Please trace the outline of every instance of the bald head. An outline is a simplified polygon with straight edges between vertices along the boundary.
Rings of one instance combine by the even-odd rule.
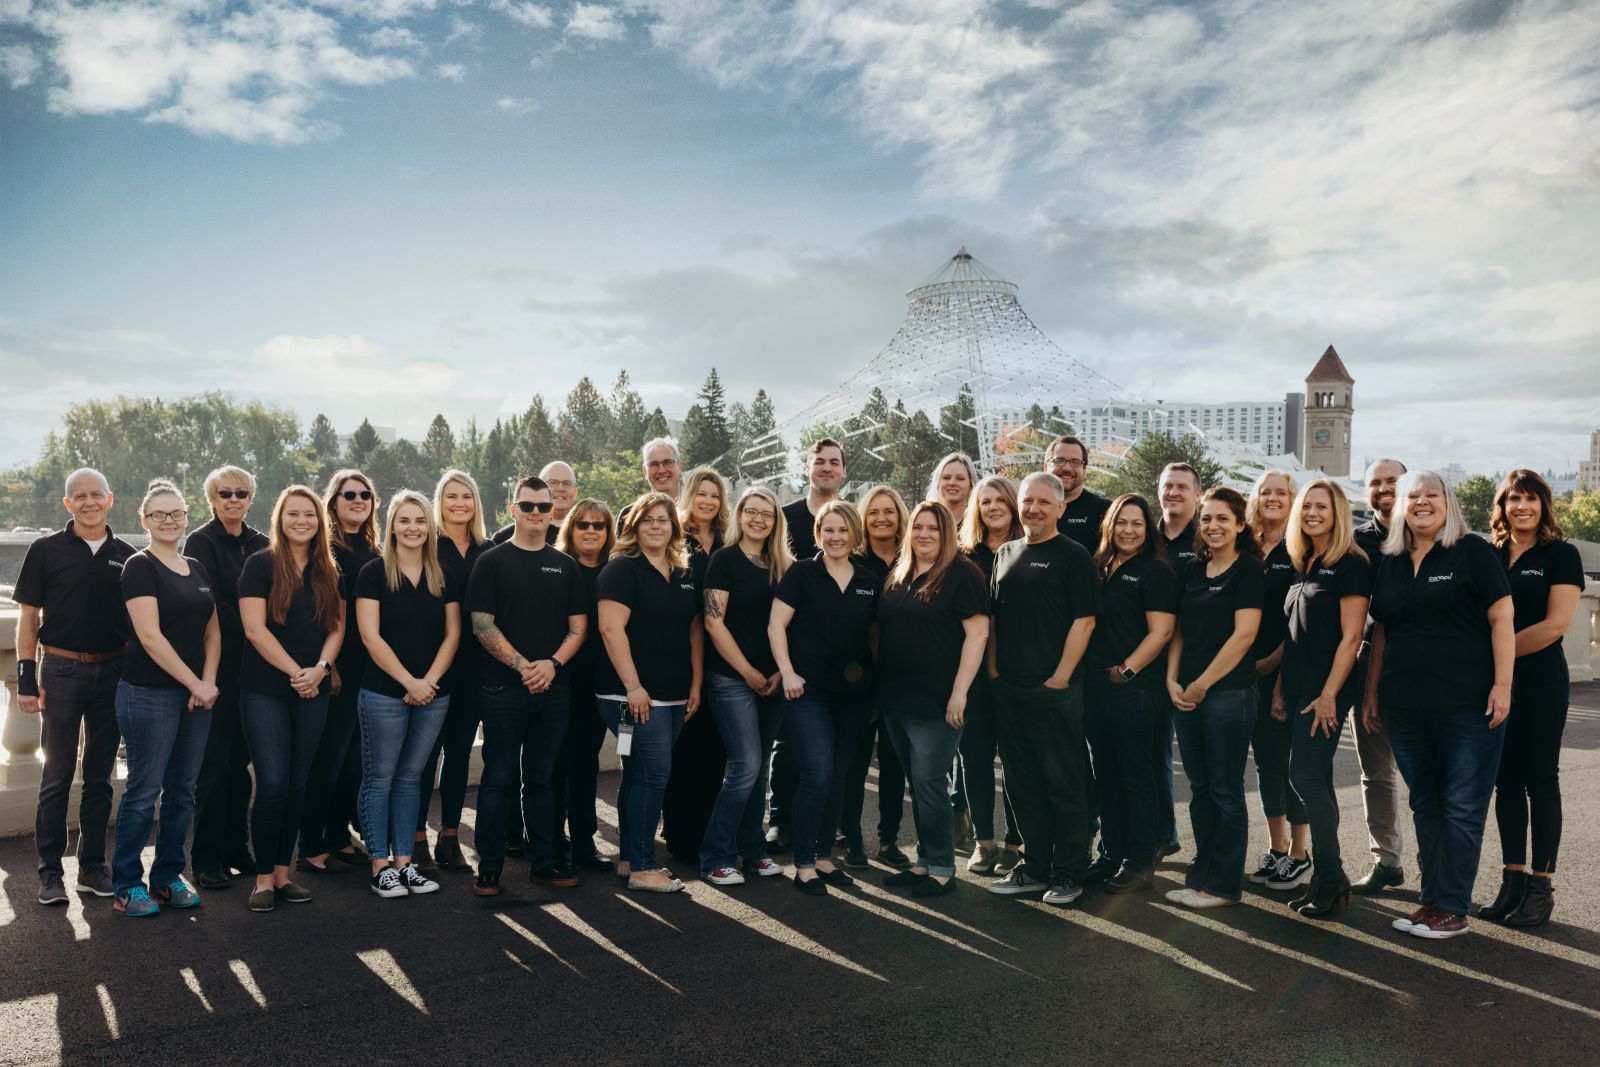
[[[113,498],[107,479],[100,471],[85,467],[74,471],[66,478],[63,504],[71,515],[75,532],[89,540],[99,540],[103,535]]]
[[[539,476],[549,487],[553,500],[552,524],[559,524],[569,512],[577,499],[577,488],[575,472],[566,462],[557,460],[547,464],[540,472]]]

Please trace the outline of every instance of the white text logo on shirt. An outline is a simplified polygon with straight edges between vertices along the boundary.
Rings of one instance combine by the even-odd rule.
[[[545,573],[564,574],[564,569],[558,566],[541,566],[541,571]]]
[[[1521,576],[1532,576],[1543,577],[1544,573],[1542,569],[1525,569],[1520,572]]]
[[[1453,573],[1449,574],[1437,575],[1429,576],[1427,580],[1430,584],[1434,583],[1451,581],[1453,577]]]

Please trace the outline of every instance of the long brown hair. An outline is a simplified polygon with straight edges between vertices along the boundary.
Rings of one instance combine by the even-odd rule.
[[[375,486],[369,477],[358,469],[342,469],[334,472],[327,484],[323,500],[326,516],[326,524],[330,531],[333,545],[346,550],[352,548],[337,518],[336,498],[346,480],[357,480],[373,493],[370,512],[357,532],[373,555],[381,554],[378,531],[377,514],[381,502]]]
[[[558,551],[577,559],[576,546],[573,539],[575,531],[573,524],[580,519],[591,521],[597,518],[604,523],[606,537],[598,556],[601,566],[611,556],[616,537],[614,517],[606,504],[596,498],[584,498],[575,503],[560,526],[555,544]]]
[[[1140,511],[1145,521],[1146,531],[1144,543],[1134,557],[1152,555],[1164,563],[1169,563],[1165,547],[1165,538],[1157,536],[1159,515],[1142,495],[1131,493],[1124,493],[1113,500],[1102,518],[1100,526],[1100,543],[1093,556],[1093,562],[1102,581],[1109,577],[1118,554],[1114,536],[1115,523],[1124,507],[1132,506]]]
[[[1530,469],[1520,468],[1509,471],[1494,495],[1490,518],[1491,540],[1496,547],[1502,547],[1510,541],[1510,525],[1506,515],[1505,502],[1510,492],[1515,491],[1535,496],[1540,501],[1540,520],[1537,535],[1537,543],[1564,539],[1565,533],[1555,518],[1552,491],[1542,476]]]
[[[897,560],[887,580],[886,587],[891,588],[910,583],[915,575],[916,562],[912,542],[912,534],[917,518],[924,514],[932,514],[940,534],[940,546],[938,555],[926,574],[926,579],[915,595],[924,602],[931,602],[959,554],[954,519],[947,506],[941,501],[924,500],[913,507]]]
[[[651,491],[643,494],[635,499],[622,519],[616,540],[609,557],[640,556],[643,552],[638,540],[638,526],[650,511],[659,506],[664,506],[668,512],[672,531],[666,550],[667,561],[670,567],[679,570],[687,570],[689,565],[686,541],[680,517],[672,498],[664,493]]]
[[[285,623],[292,598],[303,582],[303,575],[296,567],[293,555],[282,529],[282,516],[288,501],[295,495],[307,499],[318,513],[317,529],[307,549],[307,567],[310,571],[315,618],[325,634],[337,627],[342,607],[337,567],[331,551],[326,509],[314,490],[305,485],[292,485],[281,491],[273,508],[269,533],[269,551],[272,564],[272,583],[267,602],[268,619],[280,625]]]
[[[1228,507],[1240,525],[1240,531],[1236,537],[1235,547],[1239,555],[1251,557],[1259,562],[1264,558],[1260,543],[1247,519],[1247,502],[1244,496],[1231,487],[1219,486],[1206,491],[1200,499],[1200,507],[1197,511],[1201,510],[1207,501],[1219,502]],[[1208,561],[1212,554],[1197,525],[1195,547],[1197,558]]]

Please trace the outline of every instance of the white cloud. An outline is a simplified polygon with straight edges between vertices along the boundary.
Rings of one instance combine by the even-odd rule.
[[[441,78],[456,83],[460,83],[464,80],[467,68],[464,64],[456,63],[439,64],[435,73]]]
[[[385,22],[413,17],[430,12],[436,7],[437,0],[311,0],[313,5],[336,13],[358,17],[371,22]]]
[[[502,13],[522,26],[533,29],[548,29],[554,25],[555,17],[552,9],[546,5],[518,0],[491,0],[491,8]]]
[[[538,104],[536,100],[529,98],[502,96],[495,101],[495,107],[500,111],[510,115],[521,116],[529,114],[538,109]]]
[[[610,41],[622,38],[626,31],[619,10],[604,3],[587,3],[579,2],[574,5],[565,29],[565,36],[595,41]]]
[[[426,44],[414,31],[405,27],[384,26],[366,35],[367,42],[375,49],[426,51]]]
[[[0,77],[10,89],[17,89],[30,84],[43,65],[35,52],[26,46],[14,45],[0,48]]]

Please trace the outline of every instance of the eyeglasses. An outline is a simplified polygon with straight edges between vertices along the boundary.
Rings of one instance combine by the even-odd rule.
[[[216,491],[217,495],[220,499],[227,500],[237,499],[242,500],[248,500],[251,495],[251,491],[247,489],[235,489],[223,488]]]
[[[650,461],[645,464],[646,468],[653,471],[662,471],[671,469],[678,464],[678,460],[674,459],[668,459],[664,460]]]
[[[146,512],[146,518],[157,524],[164,524],[168,522],[175,522],[186,518],[188,513],[186,509],[176,509],[168,511],[152,511]]]
[[[352,491],[347,490],[337,494],[347,501],[354,501],[358,499],[365,501],[371,501],[374,497],[374,493],[369,490]]]
[[[774,513],[770,511],[759,510],[748,508],[744,510],[743,515],[748,518],[758,520],[769,522],[773,521],[775,517]]]
[[[577,531],[604,531],[608,525],[605,521],[597,520],[575,520],[572,525]]]
[[[1079,469],[1086,466],[1085,461],[1076,459],[1067,459],[1057,458],[1050,461],[1051,467],[1066,467],[1072,469]]]
[[[515,507],[526,515],[536,511],[542,514],[550,513],[554,507],[553,502],[547,501],[542,502],[526,501],[515,501]]]
[[[546,485],[553,489],[571,489],[576,487],[576,482],[572,480],[552,480],[546,480]]]

